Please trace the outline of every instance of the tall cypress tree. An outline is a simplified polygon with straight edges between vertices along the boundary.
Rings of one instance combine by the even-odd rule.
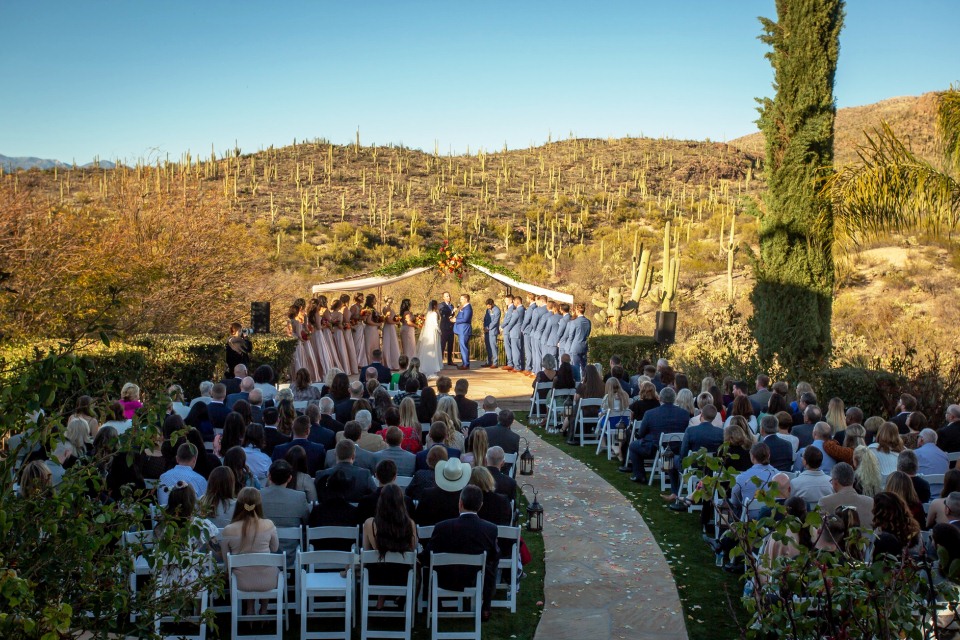
[[[775,356],[794,373],[822,365],[830,354],[832,302],[834,281],[833,246],[833,222],[829,199],[821,193],[821,181],[829,175],[833,164],[834,123],[836,111],[833,92],[843,17],[843,0],[776,0],[778,21],[760,18],[765,34],[759,38],[773,49],[767,55],[775,71],[775,97],[762,99],[758,124],[765,137],[768,188],[760,223],[760,255],[756,265],[756,283],[752,293],[754,312],[752,327],[764,360]]]

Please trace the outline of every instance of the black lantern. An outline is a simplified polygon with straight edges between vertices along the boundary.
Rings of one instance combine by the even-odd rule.
[[[524,484],[520,486],[521,492],[524,487],[530,486],[534,495],[532,503],[528,504],[526,511],[528,519],[526,527],[529,532],[541,532],[543,529],[543,517],[544,511],[537,499],[538,493],[532,485],[528,484]]]
[[[520,440],[522,440],[526,443],[524,452],[518,457],[519,474],[525,476],[532,476],[533,474],[535,459],[529,449],[529,441],[525,438],[521,437]]]
[[[673,450],[669,447],[664,447],[661,453],[661,466],[664,472],[673,471],[675,462]]]
[[[573,416],[574,414],[574,403],[573,396],[568,395],[563,405],[563,417],[569,421]]]

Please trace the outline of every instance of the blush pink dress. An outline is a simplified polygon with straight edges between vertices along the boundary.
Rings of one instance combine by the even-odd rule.
[[[399,360],[400,350],[397,329],[397,325],[393,320],[395,315],[392,309],[388,306],[383,309],[383,313],[384,323],[382,333],[382,350],[383,364],[393,371],[399,370]]]

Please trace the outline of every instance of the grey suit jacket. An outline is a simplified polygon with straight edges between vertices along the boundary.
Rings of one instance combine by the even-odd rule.
[[[538,306],[534,314],[533,320],[531,324],[531,331],[533,338],[539,341],[541,339],[545,325],[546,317],[551,314],[545,305],[543,306]]]
[[[546,323],[543,336],[543,343],[551,348],[558,346],[559,340],[559,333],[561,316],[558,314],[551,314],[553,313],[547,315]]]
[[[484,328],[487,328],[490,333],[496,334],[500,332],[501,322],[501,311],[498,306],[494,305],[493,307],[485,312],[484,324]]]
[[[506,335],[509,331],[514,314],[513,313],[515,308],[512,304],[508,305],[503,314],[500,327],[501,327],[501,331]]]
[[[377,461],[373,453],[355,446],[356,455],[354,463],[355,466],[368,470],[372,474],[375,470]],[[326,453],[324,469],[329,469],[337,465],[337,462],[335,449],[332,449]]]
[[[838,506],[854,506],[856,509],[860,518],[860,526],[866,529],[872,528],[872,518],[873,498],[859,494],[851,487],[841,487],[840,491],[823,497],[818,502],[821,513],[825,515],[833,513]]]
[[[589,319],[585,316],[581,316],[570,322],[571,332],[571,336],[569,346],[569,352],[576,354],[585,354],[587,351],[588,340],[592,327]]]
[[[525,310],[521,327],[521,332],[526,333],[531,330],[531,326],[537,316],[538,305],[535,303],[531,303]]]
[[[264,518],[272,521],[276,527],[299,527],[307,522],[309,510],[305,492],[272,485],[261,488],[261,495]],[[296,540],[281,540],[279,549],[286,554],[288,563],[295,560],[295,554],[299,544]]]
[[[526,309],[521,305],[513,310],[512,320],[510,326],[510,338],[517,338],[521,336],[523,328],[526,322],[526,315],[527,317]]]
[[[568,330],[569,324],[572,318],[569,314],[563,314],[558,322],[557,341],[559,347],[561,351],[565,352],[569,350],[569,337]]]
[[[316,488],[319,501],[323,502],[329,494],[326,490],[326,479],[338,470],[342,470],[352,485],[344,497],[349,502],[357,502],[363,497],[376,490],[376,485],[369,470],[346,463],[338,463],[332,467],[316,474]]]
[[[391,460],[395,462],[400,476],[413,476],[415,471],[416,459],[416,455],[399,447],[389,447],[374,454],[377,464],[382,460]]]

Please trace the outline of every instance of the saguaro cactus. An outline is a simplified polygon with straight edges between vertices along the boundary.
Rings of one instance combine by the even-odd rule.
[[[649,249],[645,249],[642,242],[639,247],[639,263],[636,267],[636,271],[630,301],[637,302],[648,295],[652,283],[653,275],[653,268],[650,262],[650,257],[651,253]]]
[[[720,246],[722,251],[726,253],[727,259],[727,296],[728,302],[732,302],[734,297],[733,269],[734,263],[734,256],[739,247],[739,243],[735,238],[735,224],[736,214],[734,210],[731,216],[731,222],[729,232],[729,238],[725,243],[723,239],[723,223],[726,218],[722,219]]]
[[[661,311],[670,311],[671,303],[676,295],[678,282],[680,257],[679,250],[679,242],[677,242],[671,250],[670,221],[665,224],[664,235],[664,244],[662,272],[662,282],[658,298],[661,304]]]

